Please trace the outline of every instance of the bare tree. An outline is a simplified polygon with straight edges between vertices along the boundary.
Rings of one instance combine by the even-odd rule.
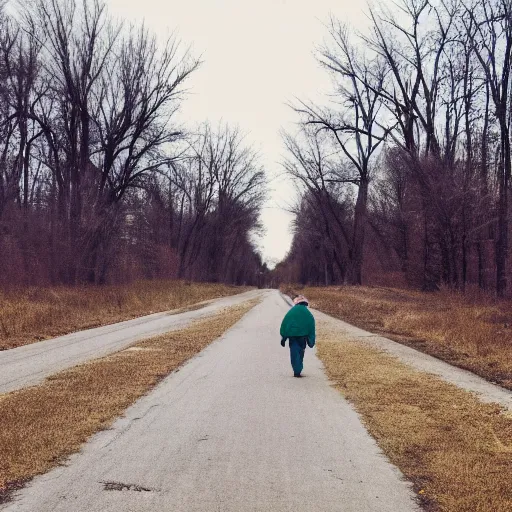
[[[171,165],[171,181],[182,193],[182,203],[178,245],[180,254],[180,276],[184,277],[198,261],[202,261],[202,266],[208,279],[214,281],[226,281],[235,260],[241,257],[240,249],[246,252],[251,250],[250,234],[259,228],[259,213],[264,196],[264,172],[258,161],[258,154],[245,143],[243,136],[238,128],[231,128],[222,124],[215,130],[207,123],[200,128],[199,132],[190,143],[190,147],[182,165]],[[241,260],[237,260],[235,267],[240,268]]]
[[[182,135],[181,130],[171,123],[183,97],[183,84],[200,63],[180,50],[179,42],[171,38],[162,49],[145,28],[123,31],[122,26],[114,24],[100,0],[83,0],[78,4],[71,0],[54,0],[38,3],[25,14],[26,30],[40,39],[45,51],[42,58],[50,95],[34,109],[34,117],[43,129],[50,150],[48,164],[55,174],[61,200],[60,213],[67,216],[70,247],[75,247],[78,253],[70,255],[68,280],[74,282],[85,274],[90,282],[103,281],[108,261],[99,262],[99,247],[105,245],[117,222],[116,205],[129,187],[141,186],[146,176],[163,168],[171,158],[168,152],[169,145]]]
[[[393,127],[385,127],[381,115],[381,92],[387,72],[378,59],[369,61],[357,51],[354,45],[350,43],[350,34],[346,27],[332,18],[329,27],[330,42],[320,51],[319,60],[332,74],[336,84],[338,99],[341,111],[330,108],[319,108],[311,104],[301,103],[295,110],[303,117],[304,123],[325,131],[333,137],[346,161],[330,179],[341,184],[351,184],[357,186],[357,196],[354,213],[354,219],[349,247],[350,270],[347,276],[350,283],[361,284],[369,184],[371,179],[371,160]]]
[[[180,277],[257,283],[262,264],[253,240],[260,228],[259,213],[264,194],[264,175],[255,153],[237,130],[224,126],[215,131],[205,126],[197,137],[191,137],[176,115],[186,95],[186,83],[200,63],[174,36],[161,43],[144,27],[129,27],[112,19],[103,0],[38,0],[16,8],[12,17],[0,12],[0,258],[0,281],[9,282],[100,283],[140,277]]]
[[[489,2],[465,5],[466,11],[465,24],[472,51],[482,66],[495,108],[495,114],[499,125],[500,135],[500,160],[498,172],[499,195],[498,212],[498,237],[496,243],[496,275],[498,296],[504,296],[507,288],[507,267],[509,226],[508,217],[508,203],[509,185],[512,168],[510,132],[510,125],[512,109],[511,96],[512,34],[512,3],[508,0],[493,0]]]
[[[344,283],[347,276],[349,264],[350,229],[344,209],[340,209],[340,204],[339,200],[344,191],[338,180],[341,162],[336,150],[324,134],[306,126],[295,137],[283,132],[283,139],[288,155],[283,164],[284,169],[290,177],[300,184],[301,199],[294,212],[297,218],[306,213],[317,220],[315,229],[316,233],[321,232],[327,241],[329,249],[325,248],[325,252],[329,254],[329,260],[333,260],[338,274]],[[296,233],[307,226],[306,222],[301,219],[297,221]],[[334,271],[331,271],[332,280],[334,280]]]
[[[348,39],[343,24],[330,20],[329,42],[321,53],[321,61],[337,79],[337,107],[328,108],[302,103],[295,107],[306,125],[331,135],[346,160],[339,167],[337,181],[347,189],[355,185],[358,193],[354,209],[348,260],[354,269],[375,260],[361,257],[358,233],[367,239],[356,220],[364,217],[364,225],[370,226],[368,243],[379,249],[394,269],[396,256],[403,261],[401,267],[409,283],[434,291],[442,283],[461,288],[476,280],[482,288],[490,281],[488,271],[494,266],[492,259],[495,253],[496,287],[499,296],[506,290],[508,233],[508,191],[510,175],[510,78],[510,5],[508,0],[494,0],[484,5],[468,4],[461,0],[401,0],[391,9],[375,8],[370,11],[372,26],[368,34]],[[297,167],[319,168],[307,142],[301,141],[302,163]],[[374,173],[376,180],[372,193],[368,193],[371,177],[367,170]],[[386,147],[385,158],[375,159],[384,143]],[[298,233],[295,246],[305,243]],[[358,282],[357,276],[349,275],[348,282]],[[489,242],[494,242],[497,250],[490,251]],[[365,47],[366,58],[361,57],[361,45]],[[291,154],[299,154],[295,145]],[[299,229],[309,229],[302,222]]]

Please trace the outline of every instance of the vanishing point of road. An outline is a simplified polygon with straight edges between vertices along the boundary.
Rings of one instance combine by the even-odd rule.
[[[382,454],[362,425],[358,416],[340,394],[331,388],[317,357],[308,348],[303,379],[293,378],[288,360],[288,352],[279,345],[279,324],[288,307],[277,291],[264,291],[262,302],[217,341],[163,381],[150,393],[138,401],[108,430],[97,434],[75,455],[64,464],[37,478],[0,508],[1,512],[146,512],[267,511],[411,512],[417,510],[410,486]]]

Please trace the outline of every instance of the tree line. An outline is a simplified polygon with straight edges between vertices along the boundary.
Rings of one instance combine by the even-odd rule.
[[[252,239],[260,228],[259,215],[264,193],[264,172],[258,157],[239,130],[222,123],[214,127],[207,123],[195,128],[181,126],[177,116],[186,94],[188,80],[201,64],[174,36],[162,42],[144,26],[130,26],[111,17],[102,0],[35,0],[17,8],[3,4],[0,13],[0,282],[5,285],[60,284],[119,282],[140,278],[173,277],[252,284],[263,266]]]
[[[444,285],[464,290],[470,284],[506,296],[511,273],[509,256],[512,98],[511,89],[512,53],[512,0],[400,0],[387,9],[385,5],[369,9],[370,28],[360,34],[333,17],[327,25],[325,42],[317,49],[317,59],[332,79],[333,92],[323,105],[298,99],[291,104],[298,116],[300,130],[282,136],[287,152],[283,167],[299,186],[302,194],[296,207],[293,245],[285,261],[276,268],[278,279],[322,284],[345,283],[352,284],[371,283],[413,285],[429,291]]]

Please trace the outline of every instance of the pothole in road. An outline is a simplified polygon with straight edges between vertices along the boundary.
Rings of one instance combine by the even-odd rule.
[[[104,490],[109,491],[122,491],[145,492],[151,492],[155,490],[153,489],[141,486],[137,484],[128,484],[120,482],[108,481],[106,482],[101,482],[104,486]]]

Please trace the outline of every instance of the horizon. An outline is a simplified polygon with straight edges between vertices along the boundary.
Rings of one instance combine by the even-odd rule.
[[[195,56],[202,56],[203,62],[198,71],[193,74],[188,85],[189,93],[181,109],[181,117],[186,125],[194,125],[206,121],[214,123],[222,120],[233,126],[238,125],[246,135],[246,140],[259,151],[269,184],[269,196],[262,210],[261,218],[266,234],[257,242],[257,247],[267,265],[272,267],[286,256],[292,242],[291,223],[294,216],[286,210],[297,197],[294,185],[283,174],[280,164],[284,150],[279,134],[281,130],[292,130],[298,118],[286,104],[295,98],[308,99],[323,102],[332,88],[328,74],[320,68],[314,57],[315,46],[320,45],[326,33],[324,24],[331,14],[360,29],[366,20],[362,6],[347,1],[321,0],[312,4],[306,1],[292,2],[285,0],[264,0],[258,3],[221,0],[214,5],[206,0],[194,0],[173,10],[171,5],[161,6],[159,0],[148,0],[143,4],[118,0],[107,0],[110,12],[115,16],[137,24],[142,21],[161,38],[175,32],[185,48],[190,45]],[[257,38],[265,24],[265,38]],[[162,15],[162,9],[168,10],[169,16]]]

